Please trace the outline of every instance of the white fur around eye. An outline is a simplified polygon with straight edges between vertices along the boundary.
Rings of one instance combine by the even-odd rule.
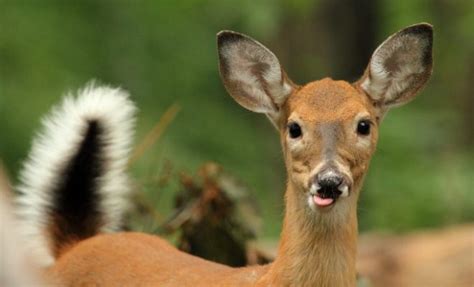
[[[293,153],[297,153],[303,150],[307,144],[308,138],[310,136],[307,132],[307,130],[304,125],[303,122],[298,115],[294,112],[290,116],[287,121],[287,123],[285,131],[285,136],[286,140],[289,150]],[[300,136],[296,138],[292,138],[290,135],[289,128],[289,124],[292,124],[290,123],[294,123],[298,124],[301,130],[301,136]]]
[[[367,135],[359,135],[357,132],[358,125],[360,121],[366,119],[370,120],[370,116],[368,112],[362,112],[358,114],[357,114],[355,118],[354,122],[352,126],[352,132],[356,140],[356,146],[359,148],[369,148],[371,145],[371,140],[374,127],[371,123],[370,133]]]
[[[287,126],[285,131],[286,135],[286,139],[289,150],[293,153],[298,153],[302,151],[305,147],[307,144],[307,136],[303,127],[299,123],[302,132],[300,137],[294,138],[291,137],[289,132],[289,128]]]
[[[371,136],[369,135],[365,136],[358,136],[357,139],[356,146],[360,148],[369,148],[371,145]]]
[[[304,149],[307,144],[306,143],[306,139],[304,138],[304,134],[302,137],[296,138],[294,139],[289,136],[287,131],[287,137],[286,135],[287,140],[287,144],[289,149],[292,153],[298,153],[304,150]]]

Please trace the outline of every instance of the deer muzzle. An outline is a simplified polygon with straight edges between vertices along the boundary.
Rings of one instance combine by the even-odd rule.
[[[310,192],[313,201],[316,206],[322,207],[329,206],[335,203],[339,197],[348,197],[350,190],[351,182],[348,176],[334,168],[329,168],[321,171],[316,174],[313,178],[310,183]]]

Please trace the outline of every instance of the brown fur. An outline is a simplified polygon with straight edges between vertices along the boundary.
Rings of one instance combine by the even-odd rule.
[[[265,113],[279,130],[288,176],[285,198],[285,215],[278,254],[274,262],[270,265],[242,268],[232,268],[206,261],[178,251],[160,238],[146,234],[124,233],[97,236],[80,242],[58,258],[57,262],[46,274],[64,285],[86,285],[115,286],[119,285],[178,286],[337,286],[355,286],[356,278],[355,263],[357,239],[357,202],[361,186],[377,142],[380,119],[387,108],[381,100],[378,104],[361,86],[360,82],[353,84],[328,78],[301,86],[294,85],[287,77],[275,56],[264,46],[247,36],[233,32],[221,32],[218,37],[220,68],[223,81],[230,94],[236,101],[249,110]],[[317,174],[328,166],[342,173],[349,188],[347,196],[338,198],[334,204],[324,207],[314,206],[310,189]],[[371,134],[363,135],[357,134],[357,124],[361,119],[371,121]],[[301,125],[302,135],[297,138],[290,138],[287,126],[291,121]],[[400,97],[418,90],[423,84],[409,86]],[[422,23],[420,30],[432,29]],[[390,41],[398,41],[397,33]],[[419,29],[412,25],[407,31]]]
[[[300,182],[290,176],[286,193],[286,210],[278,256],[271,265],[236,269],[203,260],[178,251],[159,237],[136,233],[122,233],[98,236],[82,241],[67,251],[46,274],[62,284],[75,286],[92,284],[105,285],[127,285],[136,283],[159,286],[314,286],[315,282],[320,286],[354,286],[356,277],[355,266],[357,230],[356,203],[359,189],[374,147],[366,151],[354,150],[353,145],[345,136],[343,141],[337,142],[338,152],[350,163],[354,177],[354,189],[349,197],[319,214],[309,214]],[[297,89],[283,107],[286,114],[297,112],[307,125],[328,121],[339,120],[346,129],[352,126],[353,116],[362,110],[374,113],[373,109],[365,95],[346,82],[324,79]],[[286,151],[286,166],[309,164],[313,167],[320,159],[320,138],[315,136],[301,161],[294,161]],[[280,124],[282,142],[286,135],[286,124],[281,120]],[[305,171],[303,182],[311,175]],[[374,132],[371,140],[375,143],[377,136]],[[338,220],[342,216],[342,221]]]

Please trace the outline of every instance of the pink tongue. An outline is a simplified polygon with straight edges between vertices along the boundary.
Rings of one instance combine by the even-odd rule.
[[[334,199],[330,198],[321,198],[317,196],[313,196],[314,203],[319,206],[327,206],[333,203]]]

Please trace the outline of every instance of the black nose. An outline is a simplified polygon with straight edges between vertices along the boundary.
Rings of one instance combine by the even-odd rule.
[[[318,179],[317,182],[320,188],[317,190],[318,194],[322,196],[324,198],[329,197],[334,198],[340,195],[341,191],[340,192],[339,187],[342,183],[344,178],[337,176],[332,176],[330,177],[326,177]]]
[[[339,186],[342,182],[343,181],[342,177],[337,176],[333,176],[331,177],[327,177],[319,179],[318,178],[318,183],[321,188],[335,188]]]

